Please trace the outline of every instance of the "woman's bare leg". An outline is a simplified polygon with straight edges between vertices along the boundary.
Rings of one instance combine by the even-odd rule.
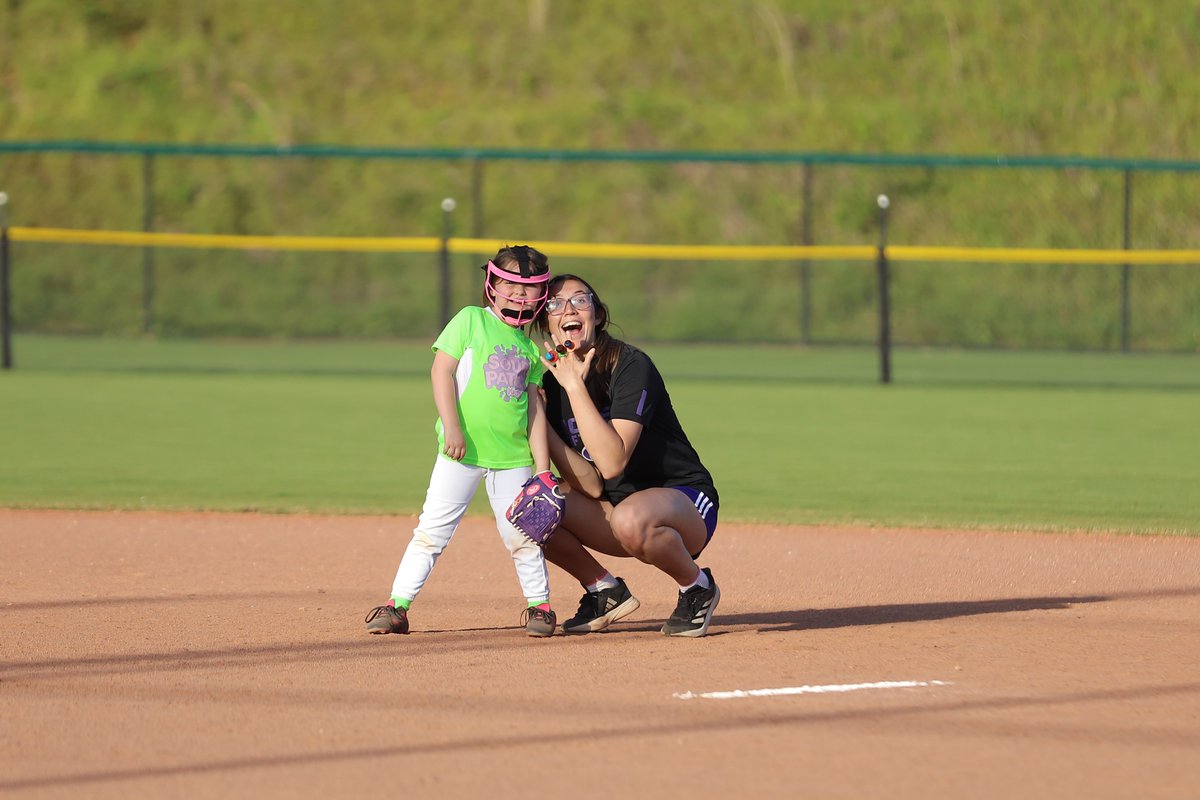
[[[605,569],[590,551],[621,557],[634,557],[656,567],[672,577],[680,586],[694,581],[698,569],[690,554],[703,548],[706,538],[704,522],[687,496],[674,489],[654,488],[635,493],[615,508],[573,491],[568,498],[564,522],[545,547],[546,558],[586,585],[605,573]]]
[[[565,634],[584,634],[603,630],[613,623],[636,611],[641,604],[619,577],[612,583],[610,572],[593,556],[592,551],[615,556],[630,557],[613,535],[608,519],[612,511],[611,505],[577,493],[569,496],[563,524],[545,545],[544,552],[547,559],[569,573],[587,589],[604,578],[610,579],[593,591],[585,591],[575,616],[563,622],[562,628]]]
[[[589,497],[579,492],[569,492],[563,523],[544,547],[545,558],[571,575],[583,585],[592,584],[608,570],[593,556],[591,551],[617,556],[626,557],[630,555],[615,538],[608,520],[612,507],[608,504]]]
[[[675,489],[655,488],[636,492],[614,509],[609,521],[614,537],[626,553],[656,567],[669,575],[680,585],[687,585],[696,579],[698,568],[691,554],[703,548],[707,534],[704,522],[689,498]]]

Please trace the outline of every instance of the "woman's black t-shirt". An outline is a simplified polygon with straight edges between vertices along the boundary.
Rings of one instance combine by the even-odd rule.
[[[628,344],[619,342],[620,351],[609,385],[610,405],[598,409],[605,420],[624,419],[642,424],[643,431],[623,474],[605,481],[605,492],[608,500],[616,505],[634,492],[653,487],[692,487],[704,492],[715,504],[719,503],[713,480],[681,427],[660,373],[647,354]],[[544,380],[548,421],[568,445],[591,461],[578,430],[568,396],[548,369]]]

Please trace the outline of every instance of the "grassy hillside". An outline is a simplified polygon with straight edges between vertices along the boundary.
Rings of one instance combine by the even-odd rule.
[[[149,0],[10,0],[0,8],[4,104],[0,104],[0,132],[6,138],[90,138],[169,141],[701,149],[769,149],[1077,154],[1195,158],[1200,110],[1186,99],[1200,96],[1200,9],[1185,0],[1133,3],[1086,0],[881,3],[864,0],[597,1],[535,0],[447,0],[437,3],[239,2],[165,3]]]
[[[436,3],[165,3],[148,0],[9,0],[0,7],[0,138],[382,146],[1075,155],[1164,159],[1199,159],[1200,9],[1182,0],[1140,4],[1080,0],[987,2],[685,1],[448,0]],[[459,197],[461,231],[510,239],[763,244],[801,241],[802,179],[800,167],[490,162],[479,204],[470,197],[471,166],[459,163],[176,158],[155,163],[155,228],[204,232],[428,235],[440,229],[439,199]],[[813,173],[811,233],[817,243],[869,243],[875,240],[874,195],[885,190],[894,198],[891,231],[896,243],[1076,247],[1121,247],[1122,176],[1117,172],[827,167]],[[1113,271],[1080,271],[978,270],[912,267],[907,285],[914,315],[899,336],[912,342],[1110,348],[1117,338]],[[628,316],[658,321],[652,336],[794,338],[800,325],[792,264],[750,273],[728,294],[729,271],[670,265],[634,275],[614,269],[613,291],[636,299],[649,286],[663,302],[641,301]],[[10,192],[14,224],[137,229],[142,225],[141,161],[124,156],[0,155],[0,188]],[[70,260],[53,248],[22,253],[26,273],[16,275],[18,316],[27,326],[55,330],[126,330],[95,323],[79,302],[67,309],[65,326],[39,310],[94,288],[138,312],[137,284],[117,288],[110,276],[141,269],[136,253],[89,253]],[[207,276],[200,290],[185,279],[210,258],[196,253],[163,277],[163,287],[205,306],[227,307],[232,297],[327,297],[335,286],[354,297],[395,296],[404,290],[352,260],[281,273],[255,288],[253,261],[227,267],[233,277]],[[1182,300],[1200,291],[1197,269],[1139,270],[1135,290],[1138,347],[1183,350],[1200,348],[1200,313]],[[1200,247],[1200,175],[1144,173],[1135,177],[1134,244],[1140,247]],[[811,300],[823,317],[816,338],[857,341],[870,336],[870,272],[831,266],[821,274],[828,289]],[[376,311],[384,323],[363,325],[353,311],[316,327],[263,317],[267,331],[286,333],[410,333],[411,309]],[[227,322],[166,310],[159,333],[259,332],[242,314]],[[666,291],[682,273],[697,290],[686,298]],[[776,318],[746,329],[747,309],[763,310]],[[961,313],[989,292],[982,319]],[[715,292],[726,301],[695,313]],[[698,316],[718,325],[697,330]]]

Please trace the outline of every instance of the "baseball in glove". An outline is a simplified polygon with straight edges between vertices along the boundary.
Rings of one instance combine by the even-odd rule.
[[[560,487],[560,481],[547,471],[533,476],[525,484],[506,512],[507,518],[513,526],[529,539],[540,547],[546,543],[557,529],[562,520],[566,504],[566,497]]]

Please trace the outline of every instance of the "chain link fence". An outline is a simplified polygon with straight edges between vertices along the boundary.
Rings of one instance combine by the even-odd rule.
[[[876,195],[890,195],[889,242],[904,245],[1094,249],[1190,249],[1200,247],[1200,163],[1069,159],[1026,159],[766,153],[675,153],[204,147],[0,142],[0,186],[11,198],[8,221],[13,226],[231,234],[338,236],[431,236],[443,231],[442,198],[455,197],[454,234],[522,241],[713,245],[875,245],[878,237]],[[177,250],[14,243],[11,310],[18,332],[178,336],[428,336],[438,328],[437,259],[427,254]],[[892,266],[892,341],[898,345],[1182,352],[1200,351],[1200,272],[1195,266],[905,263]],[[818,344],[873,343],[877,334],[877,280],[872,264],[850,262],[630,261],[555,257],[553,269],[584,274],[613,302],[615,320],[630,338],[681,341],[756,341]],[[452,257],[452,301],[458,305],[478,301],[478,257]]]

